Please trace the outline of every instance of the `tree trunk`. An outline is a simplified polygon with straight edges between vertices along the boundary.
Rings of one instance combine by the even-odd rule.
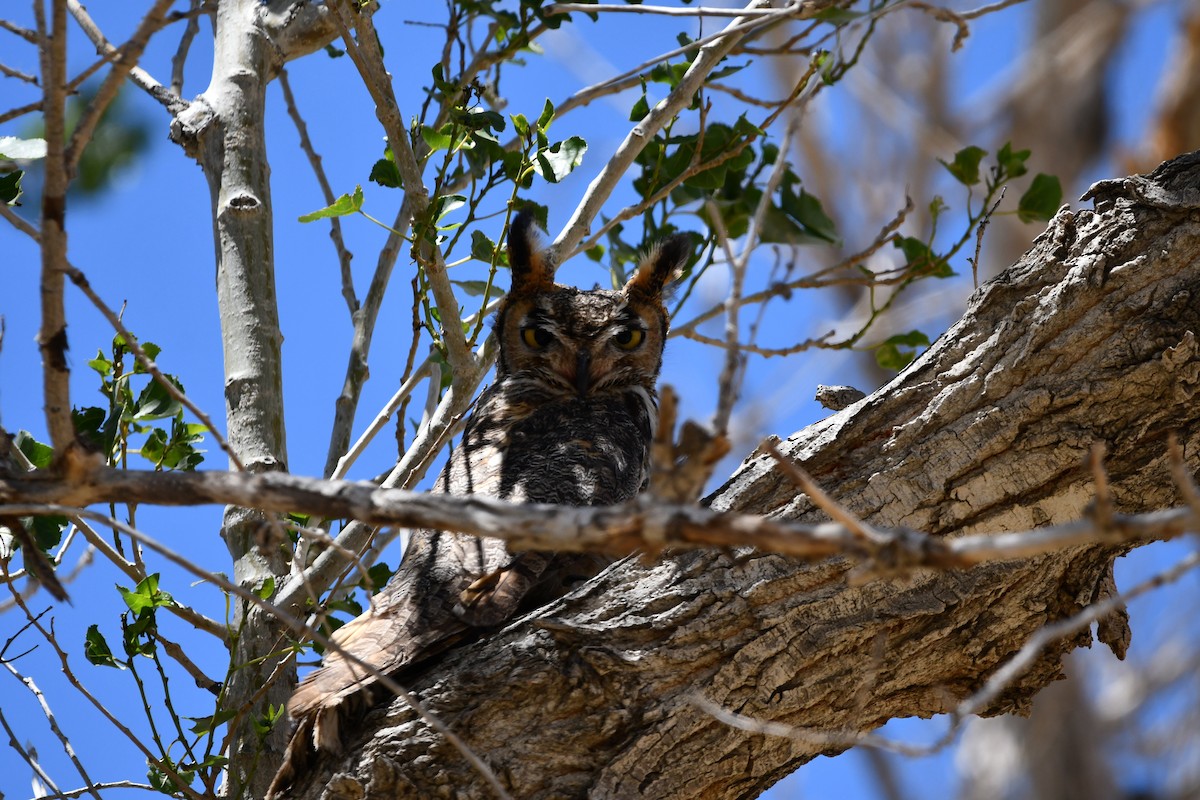
[[[203,168],[211,193],[216,257],[216,285],[221,318],[229,444],[243,467],[254,473],[287,471],[282,375],[282,343],[275,292],[272,211],[264,118],[266,87],[285,61],[328,43],[334,32],[321,10],[293,0],[220,0],[215,10],[213,75],[208,89],[172,122],[172,136]],[[295,663],[285,658],[289,639],[285,626],[273,617],[250,610],[238,603],[233,617],[233,668],[224,690],[223,705],[238,712],[231,722],[230,767],[221,793],[232,798],[263,796],[287,746],[283,727],[261,729],[256,723],[285,703],[295,676]],[[271,547],[271,537],[281,535],[260,510],[230,506],[225,510],[221,532],[231,556],[235,583],[252,591],[282,583],[290,568],[279,547]]]
[[[971,694],[1040,627],[1075,613],[1111,591],[1112,545],[1096,544],[1036,558],[951,572],[925,571],[866,581],[847,580],[855,564],[842,557],[806,565],[765,554],[702,552],[663,557],[650,566],[627,559],[564,599],[400,679],[495,769],[515,797],[753,797],[816,755],[844,750],[847,734],[870,731],[891,718],[945,713]],[[1164,456],[1168,431],[1180,433],[1190,470],[1197,470],[1200,365],[1194,333],[1200,325],[1200,154],[1169,162],[1150,176],[1098,184],[1090,193],[1096,211],[1061,211],[1021,261],[974,294],[964,318],[891,383],[848,409],[793,435],[780,446],[837,499],[872,525],[910,527],[948,536],[1066,522],[1084,514],[1094,487],[1084,460],[1094,442],[1104,442],[1114,502],[1119,511],[1151,510],[1177,501]],[[487,797],[487,788],[465,760],[400,701],[369,713],[350,752],[319,765],[292,793],[299,798]],[[714,507],[798,519],[821,517],[766,455],[754,455],[709,500]],[[985,711],[989,714],[1027,711],[1033,694],[1062,674],[1061,655],[1092,640],[1087,631],[1053,645]],[[736,712],[842,737],[779,738],[733,729],[691,702],[698,695]],[[1099,625],[1100,636],[1121,656],[1129,639],[1122,613]]]

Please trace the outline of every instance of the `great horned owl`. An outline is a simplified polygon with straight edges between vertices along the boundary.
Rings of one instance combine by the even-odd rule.
[[[690,256],[689,239],[681,234],[662,241],[643,260],[633,278],[620,291],[582,290],[553,283],[555,266],[538,247],[531,214],[523,211],[514,218],[507,243],[513,283],[497,314],[494,331],[499,343],[495,383],[482,393],[433,491],[454,494],[481,494],[518,502],[587,505],[617,504],[636,496],[647,480],[649,448],[657,418],[656,385],[668,324],[662,292]],[[384,673],[392,673],[565,593],[573,584],[595,575],[608,561],[594,556],[540,552],[510,552],[502,540],[431,530],[414,531],[402,564],[387,586],[375,596],[373,608],[333,633],[332,640],[346,652]],[[322,667],[303,679],[287,706],[299,727],[289,751],[289,765],[310,740],[318,749],[339,750],[338,713],[345,700],[366,691],[377,679],[331,648]],[[277,787],[291,779],[287,764],[275,781]]]

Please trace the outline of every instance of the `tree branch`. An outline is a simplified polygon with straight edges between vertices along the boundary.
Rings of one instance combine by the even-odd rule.
[[[1112,559],[1133,545],[1104,539],[1096,543],[958,570],[918,570],[850,582],[851,562],[840,556],[809,563],[759,554],[674,553],[650,565],[622,561],[579,590],[479,642],[462,647],[406,677],[406,684],[439,718],[455,720],[468,746],[495,764],[506,764],[505,780],[514,796],[584,794],[595,797],[737,797],[754,795],[832,745],[766,738],[727,727],[689,702],[698,690],[719,706],[753,718],[815,730],[868,732],[894,717],[950,712],[976,691],[1039,630],[1105,599]],[[1200,309],[1192,300],[1200,289],[1200,154],[1169,163],[1153,174],[1095,186],[1096,211],[1061,212],[1021,262],[976,292],[964,318],[886,388],[786,440],[779,449],[804,467],[835,501],[874,530],[901,526],[924,530],[948,547],[1007,546],[1009,534],[985,540],[976,533],[1024,530],[1022,545],[1080,518],[1093,494],[1093,477],[1083,463],[1095,440],[1104,442],[1113,519],[1178,503],[1182,498],[1170,477],[1167,432],[1179,430],[1189,473],[1200,465],[1200,346]],[[346,756],[321,764],[295,788],[294,797],[422,796],[450,784],[464,797],[485,796],[477,778],[406,709],[394,704],[368,714]],[[815,522],[820,513],[766,453],[752,456],[708,502],[713,510],[792,522]],[[1086,627],[1050,644],[979,713],[1027,710],[1033,694],[1060,674],[1062,654],[1092,640]],[[870,670],[836,654],[874,653],[880,657]],[[1120,648],[1119,632],[1102,623],[1100,639]]]

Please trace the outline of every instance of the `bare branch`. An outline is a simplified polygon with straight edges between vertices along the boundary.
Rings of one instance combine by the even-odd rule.
[[[70,413],[69,372],[66,355],[68,349],[63,294],[64,285],[63,270],[66,264],[67,238],[65,227],[66,201],[69,173],[65,144],[66,136],[65,108],[66,86],[66,0],[56,0],[52,5],[51,27],[47,30],[42,3],[34,3],[39,35],[44,44],[39,48],[43,91],[43,114],[47,152],[45,159],[41,225],[41,326],[38,336],[38,344],[42,354],[44,398],[47,427],[56,453],[63,459],[76,438]]]
[[[162,26],[166,12],[175,0],[157,0],[143,18],[131,38],[117,50],[107,53],[114,57],[113,66],[78,121],[66,152],[66,157],[69,173],[73,174],[97,125],[127,77],[136,66],[152,34]],[[87,14],[77,0],[68,0],[73,14],[78,18],[79,13]]]
[[[0,658],[0,662],[4,665],[13,677],[20,681],[34,696],[47,720],[51,730],[59,740],[64,752],[72,763],[87,786],[89,792],[98,800],[102,800],[95,786],[86,769],[78,757],[68,738],[59,726],[56,718],[45,697],[31,676],[22,675],[13,665],[11,661]]]
[[[0,477],[0,514],[13,515],[85,513],[71,510],[94,504],[118,501],[173,506],[224,504],[275,512],[319,514],[325,518],[351,518],[367,524],[439,529],[504,539],[515,550],[544,550],[624,555],[642,549],[752,546],[760,550],[803,559],[818,559],[841,553],[867,559],[889,570],[921,567],[960,568],[988,561],[1024,558],[1086,544],[1153,541],[1200,530],[1200,521],[1189,506],[1138,515],[1114,514],[1107,527],[1092,519],[1013,533],[981,534],[949,540],[901,528],[877,528],[866,538],[856,526],[839,523],[806,524],[662,503],[642,497],[622,506],[565,507],[533,504],[521,505],[483,496],[447,496],[376,487],[372,484],[317,480],[279,473],[258,474],[209,472],[167,473],[101,469],[90,475],[87,484],[35,477]]]
[[[300,141],[300,145],[312,168],[327,205],[332,205],[336,198],[324,170],[321,157],[315,150],[308,134],[307,126],[297,107],[286,70],[281,68],[278,79],[283,94],[288,114],[295,124]],[[330,228],[330,237],[334,244],[341,270],[342,292],[352,319],[359,308],[359,303],[354,290],[351,268],[352,255],[346,247],[339,217],[335,216],[329,218]]]
[[[567,14],[576,12],[587,13],[628,13],[685,17],[700,17],[704,16],[729,17],[779,16],[783,10],[799,11],[805,4],[794,0],[784,8],[756,9],[733,9],[701,6],[690,8],[682,8],[648,5],[627,6],[598,4],[594,5],[573,3],[556,3],[546,8],[547,14]]]
[[[71,280],[97,308],[109,322],[121,335],[139,363],[169,395],[190,411],[202,423],[221,449],[226,453],[234,467],[240,471],[245,469],[244,465],[210,417],[159,370],[157,365],[143,350],[135,337],[123,323],[118,315],[109,308],[92,288],[85,275],[77,268],[67,262],[64,270]]]
[[[142,68],[134,66],[128,72],[128,76],[134,84],[140,87],[161,104],[174,116],[189,108],[189,103],[161,84]],[[78,0],[66,0],[72,15],[96,48],[97,53],[117,63],[121,57],[120,51],[111,44],[91,18],[86,9]]]
[[[637,156],[656,133],[690,103],[708,75],[727,54],[754,29],[768,23],[773,17],[746,18],[738,16],[720,33],[695,42],[692,46],[703,44],[689,68],[668,97],[656,104],[642,120],[636,124],[618,147],[609,161],[590,184],[581,203],[549,249],[553,260],[559,263],[574,252],[580,242],[588,233],[591,223]],[[764,8],[767,0],[751,0],[746,8],[751,10]]]
[[[38,616],[33,614],[18,594],[14,591],[13,598],[25,613],[32,625],[52,648],[58,657],[62,673],[70,684],[125,737],[145,756],[148,761],[165,774],[171,777],[181,792],[193,800],[202,800],[201,796],[188,785],[172,766],[157,758],[145,745],[138,736],[125,725],[89,690],[78,680],[70,666],[67,653],[62,649],[52,628],[48,629],[40,623]]]
[[[192,42],[199,31],[199,19],[202,8],[201,4],[202,0],[190,0],[191,4],[186,25],[176,52],[172,58],[171,92],[177,96],[182,96],[185,64]]]
[[[37,761],[36,755],[20,745],[16,732],[12,729],[0,708],[0,724],[8,734],[9,744],[30,767],[34,773],[53,793],[47,797],[65,798],[65,797],[58,789],[55,783]]]
[[[425,220],[428,216],[430,198],[386,69],[383,63],[377,35],[372,24],[370,7],[362,8],[356,13],[346,11],[343,3],[332,6],[346,50],[362,76],[376,106],[376,114],[388,137],[411,209],[412,220]],[[439,248],[428,244],[428,252],[422,252],[423,262],[431,290],[438,305],[449,363],[455,368],[456,381],[459,371],[468,371],[472,363],[472,356],[463,331],[457,301],[445,270],[445,263]],[[351,35],[345,16],[348,12],[360,39],[371,44],[364,47]],[[419,238],[417,248],[425,247]]]

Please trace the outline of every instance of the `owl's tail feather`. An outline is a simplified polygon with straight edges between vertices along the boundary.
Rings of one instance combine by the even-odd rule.
[[[431,620],[430,607],[420,608],[410,596],[394,604],[364,614],[335,631],[323,665],[302,679],[288,703],[288,712],[296,724],[281,767],[272,782],[267,800],[277,800],[286,796],[293,782],[323,756],[340,753],[343,748],[341,723],[364,713],[374,704],[375,693],[370,690],[379,681],[379,674],[392,675],[408,666],[436,655],[462,639],[468,627],[447,610]]]

